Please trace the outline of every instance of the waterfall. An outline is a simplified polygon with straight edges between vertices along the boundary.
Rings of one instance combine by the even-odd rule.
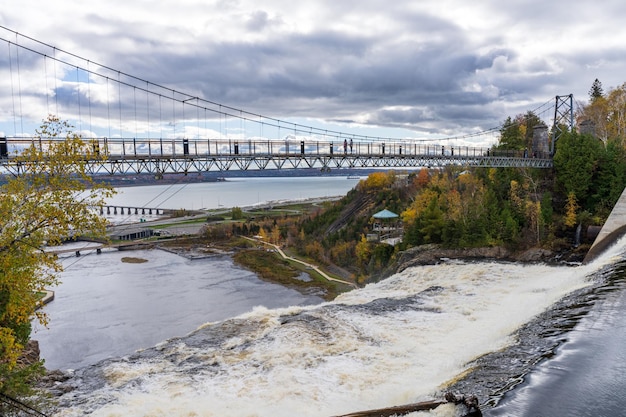
[[[246,314],[215,323],[208,323],[185,337],[172,339],[127,357],[109,360],[78,370],[66,384],[75,388],[59,398],[60,409],[56,416],[78,416],[90,411],[92,416],[137,415],[164,416],[294,416],[329,416],[432,399],[448,383],[466,371],[471,361],[483,354],[505,348],[514,342],[514,332],[566,295],[590,284],[590,276],[625,250],[622,245],[591,263],[575,267],[486,262],[480,263],[449,262],[439,265],[413,267],[380,282],[343,294],[333,301],[312,306],[271,309],[259,307]]]
[[[576,247],[580,246],[581,241],[582,223],[579,223],[576,229],[575,236],[575,242],[574,247]]]

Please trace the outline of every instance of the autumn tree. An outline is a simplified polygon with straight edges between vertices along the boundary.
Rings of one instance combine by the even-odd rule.
[[[243,210],[239,207],[233,207],[231,211],[231,216],[232,220],[240,220],[244,218]]]
[[[573,227],[577,222],[577,212],[579,208],[576,200],[576,196],[574,192],[569,192],[567,196],[567,201],[565,209],[565,213],[564,224],[568,227]]]
[[[531,149],[532,145],[533,133],[534,127],[542,123],[541,119],[531,111],[524,114],[517,115],[513,120],[510,116],[504,122],[500,132],[499,144],[496,147],[500,149],[517,150]]]
[[[11,157],[10,162],[17,174],[9,179],[0,189],[0,394],[18,396],[27,394],[33,373],[41,369],[41,363],[26,365],[19,364],[18,359],[30,337],[32,318],[46,326],[47,319],[45,314],[37,310],[41,293],[44,289],[57,283],[62,266],[54,254],[44,250],[46,245],[58,245],[65,239],[82,235],[105,236],[106,219],[98,215],[98,210],[113,193],[110,187],[95,183],[86,173],[86,161],[98,158],[92,147],[75,134],[69,124],[50,115],[37,131],[33,145]]]
[[[609,124],[608,128],[609,138],[613,139],[618,138],[622,139],[626,138],[626,82],[620,86],[610,91],[607,98],[609,114],[608,115]]]
[[[622,140],[626,139],[626,83],[623,84],[604,93],[597,85],[590,90],[590,102],[579,111],[577,117],[579,123],[586,122],[590,122],[593,126],[594,135],[605,143],[611,140]]]
[[[430,176],[428,168],[421,168],[418,173],[415,179],[415,183],[420,187],[424,187],[429,184]]]

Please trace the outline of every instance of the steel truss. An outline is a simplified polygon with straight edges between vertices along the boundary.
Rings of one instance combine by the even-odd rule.
[[[524,151],[508,151],[463,147],[450,147],[401,143],[357,143],[353,149],[344,149],[331,142],[319,142],[295,144],[283,141],[271,141],[189,140],[137,139],[90,139],[90,144],[96,152],[93,158],[85,161],[87,173],[91,175],[123,175],[147,173],[159,176],[168,173],[198,173],[215,171],[222,172],[232,170],[246,171],[253,170],[318,169],[325,171],[337,169],[356,168],[406,169],[410,168],[455,166],[492,168],[507,167],[552,168],[552,160],[547,154],[532,158]],[[22,170],[13,153],[6,152],[0,156],[0,165],[5,171],[19,176]],[[31,145],[32,139],[17,138],[9,140],[4,142],[16,149]]]
[[[504,167],[515,168],[527,167],[532,168],[552,168],[552,159],[508,157],[461,157],[413,156],[367,156],[351,155],[347,156],[327,155],[320,155],[315,157],[274,155],[259,156],[231,155],[216,156],[187,158],[183,157],[175,158],[135,158],[113,159],[98,161],[88,161],[86,169],[90,175],[104,174],[109,175],[123,175],[147,173],[157,175],[168,173],[197,173],[215,171],[222,172],[232,170],[275,170],[308,169],[315,168],[326,171],[334,169],[361,168],[383,168],[396,169],[430,167],[428,168],[439,168],[451,165],[463,167],[492,168]]]

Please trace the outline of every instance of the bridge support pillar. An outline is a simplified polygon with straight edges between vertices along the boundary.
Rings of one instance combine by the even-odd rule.
[[[135,215],[139,214],[138,213],[138,208],[135,208]]]
[[[113,210],[114,210],[113,213],[115,215],[117,215],[117,207],[114,207]]]
[[[107,206],[107,215],[110,215],[110,207]]]

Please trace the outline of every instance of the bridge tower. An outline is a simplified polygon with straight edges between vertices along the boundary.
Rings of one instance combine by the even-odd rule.
[[[573,131],[574,122],[573,105],[573,93],[565,96],[556,96],[555,111],[553,130],[553,139],[551,143],[551,154],[554,155],[555,149],[555,144],[560,137],[564,132],[563,126],[567,126],[570,131]]]

